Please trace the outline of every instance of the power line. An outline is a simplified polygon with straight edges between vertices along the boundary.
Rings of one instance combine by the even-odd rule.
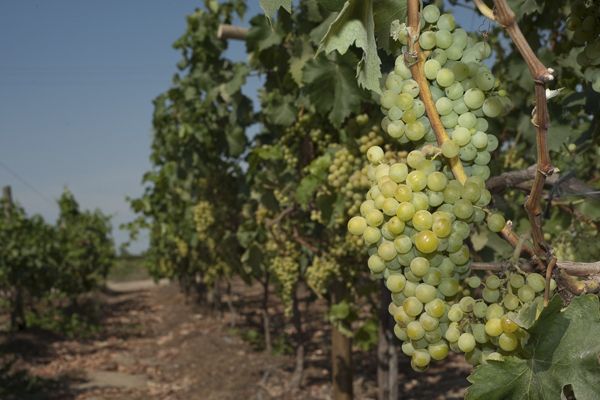
[[[43,199],[50,204],[54,206],[55,202],[45,195],[40,191],[36,189],[33,185],[28,182],[23,178],[15,171],[2,162],[0,160],[0,166],[4,169],[11,175],[20,182],[34,192]]]

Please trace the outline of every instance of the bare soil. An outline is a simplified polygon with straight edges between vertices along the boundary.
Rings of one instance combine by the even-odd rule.
[[[155,285],[145,281],[113,285],[96,297],[101,309],[101,331],[91,339],[71,339],[40,331],[28,331],[12,335],[0,334],[0,399],[13,400],[41,399],[58,400],[143,399],[204,400],[331,399],[328,332],[322,314],[323,304],[313,302],[304,304],[305,323],[310,343],[307,349],[306,366],[301,389],[292,391],[288,387],[295,361],[293,354],[268,354],[260,349],[260,341],[248,340],[249,333],[261,332],[259,306],[261,289],[247,287],[241,283],[234,285],[231,297],[236,313],[224,305],[224,311],[216,311],[200,306],[186,298],[174,284]],[[400,354],[400,399],[458,399],[463,397],[469,367],[458,357],[434,366],[424,374],[412,372],[406,358]],[[356,399],[376,399],[375,351],[365,352],[356,350],[354,354],[355,369],[354,390]],[[273,342],[282,343],[291,335],[282,320],[272,318]],[[275,316],[278,306],[274,302],[271,312]],[[290,346],[278,345],[279,350]]]

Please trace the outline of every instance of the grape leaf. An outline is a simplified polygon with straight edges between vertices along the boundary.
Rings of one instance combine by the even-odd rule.
[[[269,18],[275,14],[279,8],[283,8],[289,13],[291,12],[292,0],[260,0],[259,2],[261,7],[268,18]]]
[[[506,357],[504,361],[491,361],[487,364],[477,367],[468,379],[473,384],[467,391],[465,400],[537,400],[560,399],[563,388],[570,384],[577,400],[595,400],[600,398],[600,303],[597,296],[585,295],[573,299],[570,305],[561,312],[560,298],[555,297],[541,315],[529,332],[531,336],[524,349],[528,358]]]
[[[390,28],[392,21],[397,20],[403,22],[406,18],[407,8],[407,4],[406,0],[375,0],[374,5],[375,36],[376,36],[378,46],[389,54],[395,54],[399,47],[396,41],[391,40],[390,33]]]
[[[340,126],[344,119],[353,112],[358,111],[362,98],[360,89],[357,84],[352,68],[349,62],[344,61],[344,58],[336,57],[333,61],[322,55],[321,55],[306,64],[303,70],[304,74],[303,78],[306,85],[307,94],[319,112],[324,114],[328,114],[330,121],[336,126]]]
[[[292,77],[299,87],[302,87],[303,83],[303,69],[305,65],[309,60],[313,58],[314,54],[313,48],[308,42],[303,40],[298,47],[300,48],[295,52],[298,54],[290,58],[289,63],[289,70]]]
[[[377,45],[375,39],[375,25],[373,13],[373,0],[348,0],[337,17],[331,25],[321,42],[318,52],[323,51],[327,53],[334,51],[344,55],[352,44],[363,50],[363,55],[357,66],[357,77],[359,85],[376,93],[380,93],[381,61],[377,52]]]

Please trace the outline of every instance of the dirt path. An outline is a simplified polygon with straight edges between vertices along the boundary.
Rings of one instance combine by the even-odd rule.
[[[157,286],[149,280],[108,285],[110,290],[99,298],[104,318],[101,331],[90,340],[69,340],[49,335],[43,332],[27,332],[11,337],[0,337],[0,359],[5,367],[0,370],[0,399],[14,400],[41,399],[79,400],[124,399],[130,400],[153,399],[209,400],[328,399],[330,391],[326,331],[313,330],[311,343],[316,343],[309,351],[303,389],[292,393],[286,389],[294,363],[292,355],[276,356],[256,351],[240,338],[241,334],[255,328],[248,323],[253,304],[250,300],[240,304],[249,308],[234,331],[229,322],[216,314],[189,303],[175,285],[169,285],[166,281]],[[407,372],[402,376],[401,399],[461,399],[465,373],[464,364],[446,364],[445,370],[439,368],[423,375]],[[372,353],[359,353],[356,358],[355,394],[357,399],[373,399],[375,394]],[[322,318],[314,312],[316,326],[323,326]],[[405,371],[407,366],[401,366],[401,371]]]

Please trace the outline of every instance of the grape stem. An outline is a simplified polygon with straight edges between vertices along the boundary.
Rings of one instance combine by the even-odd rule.
[[[535,106],[532,113],[532,120],[536,133],[537,156],[536,171],[530,193],[524,205],[531,225],[531,232],[533,244],[533,250],[538,258],[550,260],[546,268],[547,274],[552,272],[552,268],[555,261],[550,246],[544,241],[542,226],[542,212],[541,201],[546,178],[554,173],[555,169],[551,163],[547,141],[547,136],[549,121],[546,92],[546,84],[554,79],[553,70],[544,66],[544,65],[535,54],[517,24],[515,14],[505,0],[494,0],[493,20],[499,23],[507,32],[527,65],[535,84]],[[481,1],[474,1],[481,13],[489,18],[489,8]]]
[[[424,74],[424,65],[425,55],[420,50],[418,41],[419,33],[419,0],[408,0],[408,7],[409,52],[405,53],[405,59],[410,68],[413,79],[417,82],[419,89],[419,96],[424,104],[426,113],[431,123],[432,128],[435,133],[437,142],[439,146],[450,139],[442,123],[436,108],[430,91],[428,82]],[[464,184],[467,178],[461,159],[457,156],[452,158],[448,159],[453,174],[460,183]]]

